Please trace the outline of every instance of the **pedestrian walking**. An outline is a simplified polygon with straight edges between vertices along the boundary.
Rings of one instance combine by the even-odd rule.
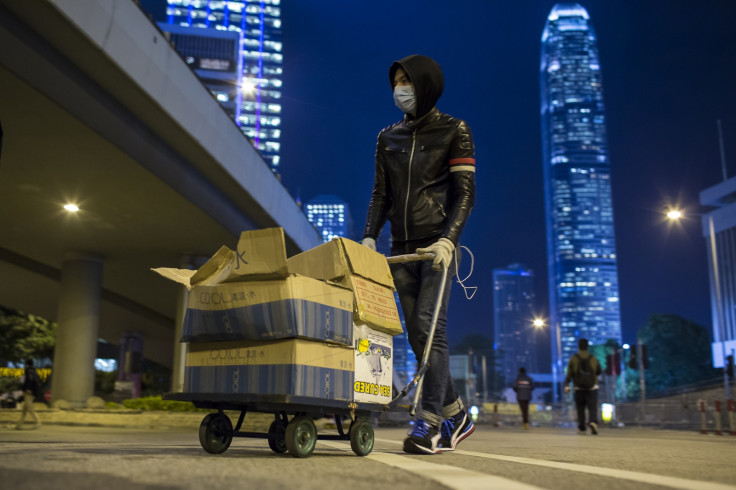
[[[25,360],[24,379],[22,386],[23,396],[23,404],[21,417],[15,427],[18,431],[22,428],[27,412],[34,421],[34,428],[41,428],[41,423],[34,406],[35,398],[39,393],[41,388],[41,381],[39,376],[34,367],[34,363],[32,359]]]
[[[533,379],[527,375],[525,367],[520,367],[517,377],[513,383],[512,388],[516,394],[517,402],[521,411],[523,423],[523,428],[528,430],[530,426],[529,421],[529,405],[532,398],[532,394],[534,387]]]
[[[439,64],[428,56],[411,55],[393,63],[388,71],[395,104],[404,114],[403,119],[381,131],[378,136],[375,157],[375,178],[362,244],[375,251],[375,242],[387,220],[391,223],[392,246],[391,255],[418,253],[435,253],[434,261],[409,262],[390,266],[406,322],[408,338],[417,360],[421,359],[431,326],[432,317],[441,282],[441,265],[447,266],[448,274],[429,358],[429,368],[424,376],[420,408],[416,413],[417,419],[403,446],[405,453],[434,454],[453,449],[474,431],[475,427],[454,387],[449,370],[449,357],[446,327],[451,278],[455,275],[457,260],[455,256],[461,233],[473,207],[475,195],[475,169],[474,146],[471,131],[465,122],[439,111],[435,106],[444,89],[444,78]]]
[[[578,342],[578,352],[569,359],[564,385],[564,393],[569,393],[570,389],[569,385],[572,380],[575,393],[574,397],[578,420],[579,434],[586,434],[586,428],[590,428],[592,435],[598,435],[598,404],[597,400],[598,390],[598,377],[602,372],[599,360],[588,351],[588,339],[581,338]],[[588,422],[586,427],[586,409]]]

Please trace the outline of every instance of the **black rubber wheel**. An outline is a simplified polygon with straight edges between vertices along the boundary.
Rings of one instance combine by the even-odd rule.
[[[288,452],[294,457],[306,458],[313,452],[317,438],[317,434],[316,427],[311,417],[303,416],[298,416],[291,420],[286,428],[285,438],[285,442]]]
[[[369,421],[365,419],[359,419],[351,424],[349,433],[351,446],[354,453],[359,456],[366,456],[372,452],[374,445],[374,431]]]
[[[219,413],[211,413],[204,417],[199,429],[199,435],[200,443],[204,450],[212,454],[218,454],[222,453],[228,449],[232,441],[233,426],[230,420],[226,415]]]
[[[268,443],[271,450],[276,453],[281,454],[287,452],[286,437],[286,429],[287,425],[281,420],[274,420],[270,426],[268,432]]]

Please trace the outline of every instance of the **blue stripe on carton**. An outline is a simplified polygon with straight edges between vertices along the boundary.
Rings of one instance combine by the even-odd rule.
[[[352,346],[353,338],[353,312],[315,302],[294,298],[221,310],[203,310],[188,308],[185,315],[181,342],[199,342],[245,340],[268,340],[298,337],[303,337],[326,341],[330,341]]]
[[[184,391],[190,393],[262,394],[303,396],[334,400],[352,400],[354,371],[290,364],[279,365],[242,366],[202,366],[186,367]]]

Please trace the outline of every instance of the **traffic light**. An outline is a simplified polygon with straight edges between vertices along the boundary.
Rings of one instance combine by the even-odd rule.
[[[628,367],[632,369],[638,369],[637,354],[637,347],[635,346],[630,349],[630,356],[628,364]]]
[[[638,346],[633,346],[630,350],[630,357],[628,365],[631,369],[639,369],[638,360],[638,353],[639,349]],[[649,361],[647,353],[647,346],[643,344],[640,344],[641,349],[642,369],[649,369]]]
[[[641,345],[643,369],[648,369],[649,367],[649,361],[647,353],[647,346],[643,344]]]
[[[606,357],[606,369],[605,374],[608,375],[613,375],[615,374],[614,369],[614,355],[609,353]]]
[[[734,376],[734,356],[729,354],[726,358],[726,372],[728,376],[731,380]]]
[[[621,367],[620,369],[621,361],[619,352],[614,354],[608,354],[606,357],[606,375],[619,375],[621,372]]]

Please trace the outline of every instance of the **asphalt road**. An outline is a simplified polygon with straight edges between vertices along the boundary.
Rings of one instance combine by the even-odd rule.
[[[369,456],[359,457],[352,452],[348,442],[319,440],[312,457],[302,459],[272,452],[264,439],[235,438],[230,449],[219,455],[208,454],[200,447],[196,426],[189,430],[153,430],[68,426],[45,426],[37,430],[0,429],[0,487],[7,489],[23,488],[44,489],[60,488],[121,490],[152,489],[313,489],[317,490],[404,489],[521,489],[538,488],[566,490],[577,488],[614,489],[618,490],[675,488],[705,490],[736,490],[736,437],[707,435],[685,432],[627,428],[602,430],[600,436],[578,435],[574,429],[531,429],[480,427],[454,451],[432,456],[407,455],[400,450],[405,429],[379,428],[375,430],[375,448]]]

